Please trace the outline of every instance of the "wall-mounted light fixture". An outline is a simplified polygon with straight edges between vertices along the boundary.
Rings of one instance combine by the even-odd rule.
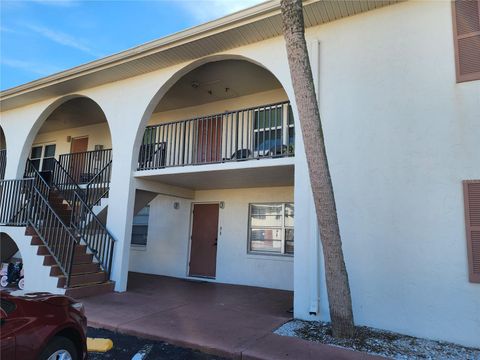
[[[72,138],[71,136],[67,136],[66,140],[69,144],[71,142]]]
[[[219,208],[224,209],[225,205],[225,204],[222,200],[219,204]]]
[[[174,209],[177,210],[180,208],[180,203],[178,202],[174,202],[173,205]]]

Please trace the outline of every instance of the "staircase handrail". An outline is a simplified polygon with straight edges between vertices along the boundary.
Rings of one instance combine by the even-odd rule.
[[[73,195],[76,196],[78,204],[75,208],[72,208],[72,220],[71,224],[75,229],[76,233],[78,234],[109,277],[111,270],[113,255],[113,251],[115,240],[103,223],[98,218],[82,197],[81,197],[76,193]],[[82,220],[89,223],[85,226],[79,226]],[[95,234],[91,240],[87,233],[89,232]],[[97,246],[92,245],[94,241]]]
[[[34,186],[37,186],[41,191],[44,196],[48,199],[50,192],[50,186],[43,177],[30,159],[27,159],[26,165],[24,173],[24,178],[33,178],[34,180]]]
[[[65,190],[65,189],[61,187],[66,185],[73,186],[74,193],[78,193],[83,197],[85,196],[85,192],[77,183],[68,172],[57,159],[54,159],[54,168],[52,180],[53,185],[60,191],[71,207],[75,206],[74,205],[73,200],[69,198],[69,194]],[[59,173],[58,169],[61,170],[62,176],[69,181],[63,183],[59,181]]]
[[[31,187],[33,186],[35,179],[33,178],[29,178],[25,179],[0,180],[0,224],[10,226],[26,225],[28,221],[29,199],[31,192]],[[10,210],[14,209],[17,204],[21,200],[23,200],[23,204],[21,204],[14,214],[9,214]],[[21,194],[26,195],[22,198]]]
[[[54,173],[52,179],[52,185],[61,192],[63,197],[68,203],[72,211],[70,226],[74,227],[76,235],[84,242],[105,271],[110,276],[113,256],[113,249],[115,240],[107,229],[95,214],[85,200],[85,192],[79,186],[57,159],[54,159]],[[35,174],[35,178],[40,178],[50,191],[51,186],[46,183],[36,168],[34,168]],[[91,229],[101,232],[95,234],[93,240],[89,238],[88,233]],[[71,194],[66,191],[62,185],[72,186],[73,190]],[[86,226],[81,226],[82,221],[87,222]],[[68,182],[58,181],[65,178]],[[61,170],[62,174],[58,175]]]
[[[71,225],[96,258],[109,277],[110,274],[113,254],[114,238],[95,214],[86,201],[85,191],[81,189],[68,172],[61,164],[58,160],[55,160],[55,173],[53,177],[53,185],[61,192],[63,196],[69,203],[72,210]],[[70,195],[59,187],[61,185],[56,180],[58,176],[57,171],[58,169],[62,171],[64,177],[67,177],[69,181],[68,185],[74,185],[74,191],[69,199]],[[92,221],[94,230],[98,230],[102,233],[95,235],[93,241],[88,237],[88,231],[92,229]],[[81,226],[82,221],[86,223],[86,226]]]
[[[86,185],[86,194],[85,199],[87,200],[87,204],[91,207],[95,206],[109,191],[109,188],[98,196],[95,197],[94,201],[90,201],[90,193],[92,190],[92,185],[97,184],[96,180],[105,174],[104,173],[104,172],[111,171],[112,160],[110,160]],[[110,184],[110,174],[108,174],[108,181],[106,182],[97,182],[100,183],[106,183]]]
[[[69,286],[72,273],[72,269],[75,250],[78,240],[70,229],[51,206],[48,200],[45,196],[34,184],[32,188],[32,193],[30,199],[30,209],[28,219],[28,224],[33,227],[36,233],[47,247],[61,270],[66,277],[66,287]],[[60,225],[60,230],[54,227],[52,232],[52,225]],[[60,236],[65,233],[68,236],[65,238]],[[47,235],[51,235],[55,239],[49,239]]]

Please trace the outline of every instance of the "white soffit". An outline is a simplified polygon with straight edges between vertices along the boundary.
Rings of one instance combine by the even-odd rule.
[[[0,92],[0,106],[2,111],[43,100],[53,96],[57,96],[146,73],[177,64],[282,35],[282,31],[279,0],[273,0],[198,26],[80,66]],[[405,0],[304,0],[305,27],[314,26],[400,2]]]
[[[136,178],[154,181],[169,185],[195,190],[228,189],[256,187],[269,187],[290,186],[294,186],[294,169],[293,158],[275,159],[250,160],[237,164],[227,163],[219,165],[200,165],[193,171],[182,168],[171,168],[149,171],[138,171],[135,176]],[[278,166],[272,166],[277,159]]]

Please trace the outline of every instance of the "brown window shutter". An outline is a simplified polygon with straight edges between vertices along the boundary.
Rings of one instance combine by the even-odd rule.
[[[480,0],[456,0],[452,2],[453,12],[453,20],[456,70],[457,82],[461,82],[475,80],[480,80]]]
[[[465,210],[466,224],[468,260],[469,268],[469,276],[470,282],[480,283],[480,180],[463,181],[464,194]]]

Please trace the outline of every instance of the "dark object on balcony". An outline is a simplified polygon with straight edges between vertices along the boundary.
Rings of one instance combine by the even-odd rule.
[[[230,159],[233,160],[245,160],[249,158],[251,154],[251,151],[248,149],[242,149],[235,151],[232,155]]]
[[[139,169],[148,168],[158,168],[165,167],[166,158],[165,155],[167,142],[161,142],[159,143],[142,144],[140,149],[139,158]]]
[[[266,156],[277,157],[282,157],[288,154],[288,149],[287,145],[278,145],[271,147],[265,154]]]
[[[95,177],[95,173],[81,173],[79,177],[79,184],[84,184],[88,183]]]
[[[39,171],[40,175],[46,183],[50,185],[52,180],[52,175],[53,171],[49,170],[45,171]]]
[[[232,161],[239,161],[295,155],[291,146],[294,142],[294,123],[289,101],[276,103],[192,118],[186,120],[163,123],[146,127],[138,159],[138,170],[160,169],[166,167],[208,164]]]

